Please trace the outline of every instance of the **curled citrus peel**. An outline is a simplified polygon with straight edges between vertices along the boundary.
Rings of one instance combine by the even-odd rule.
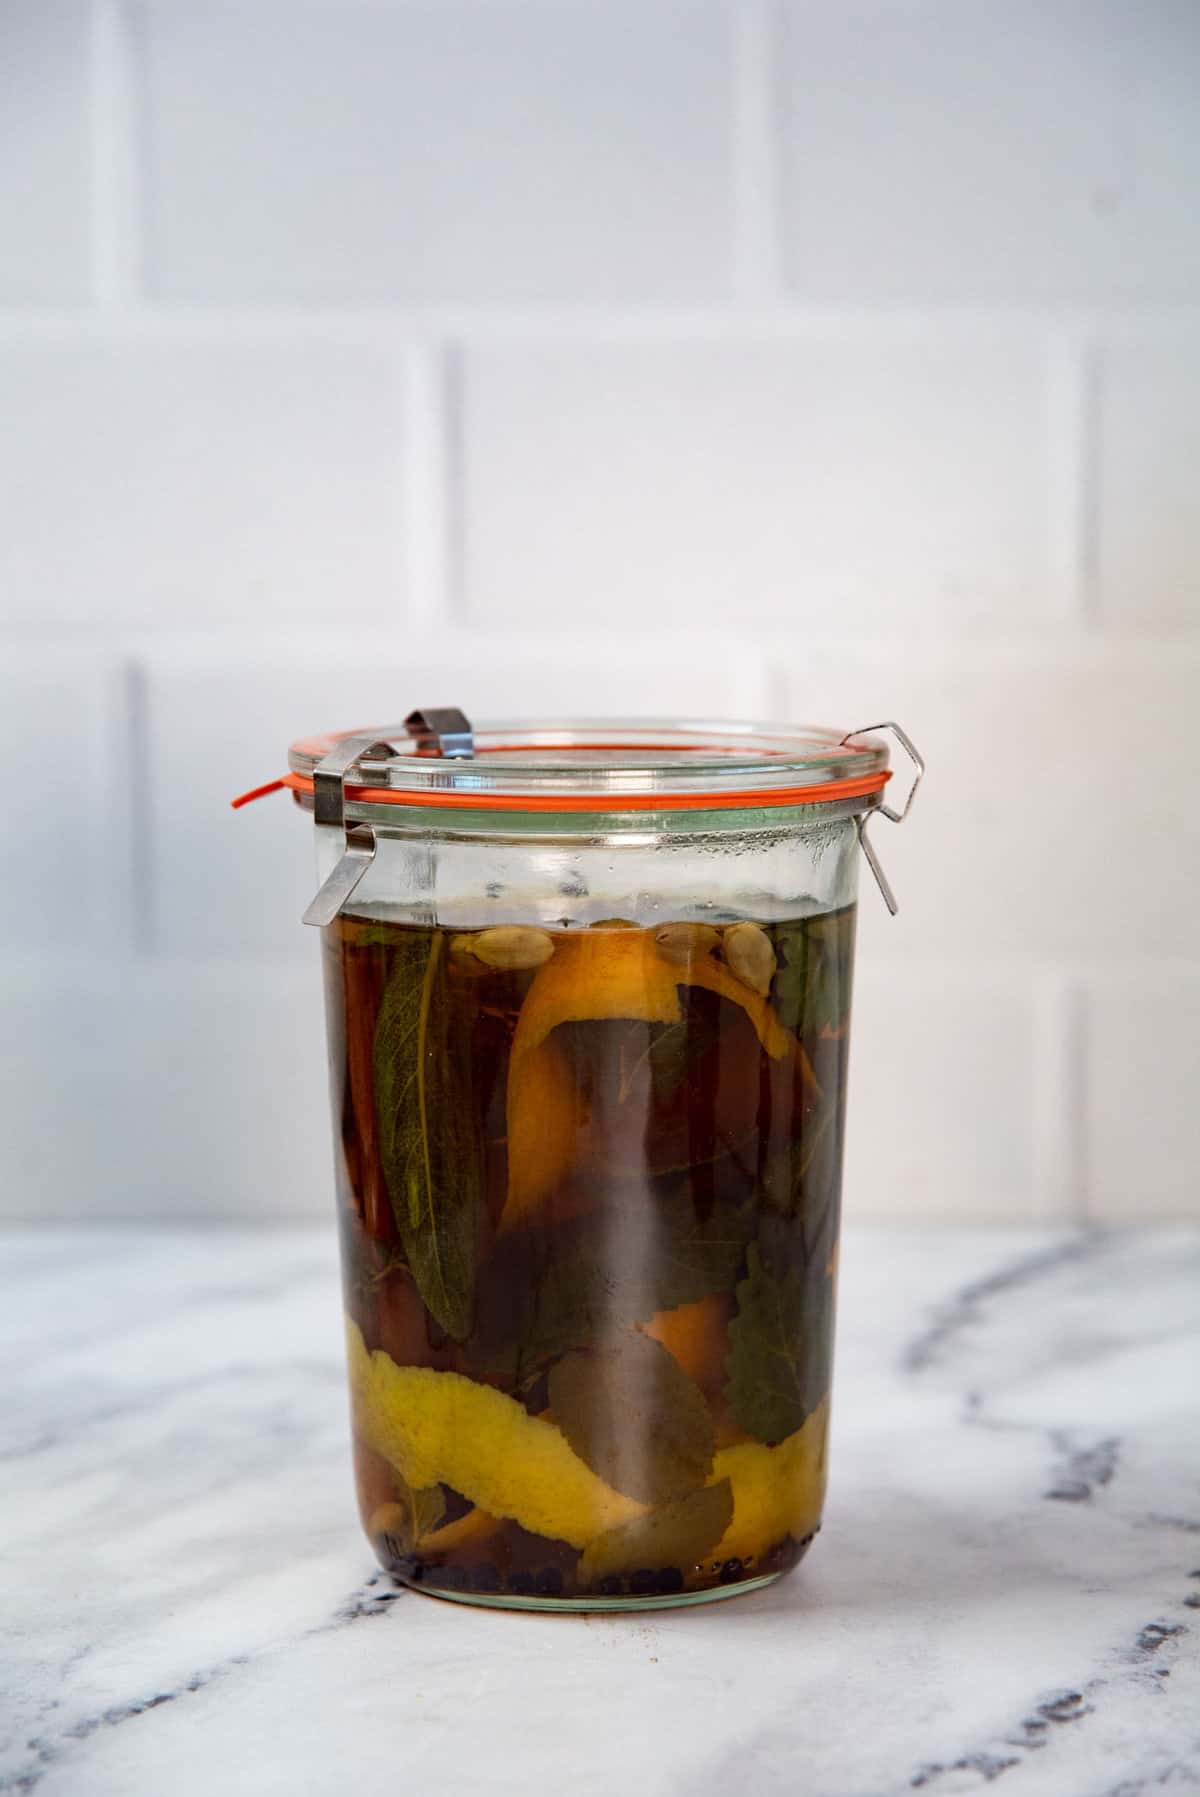
[[[444,1553],[470,1546],[480,1546],[492,1538],[502,1526],[502,1520],[477,1507],[453,1521],[417,1538],[416,1546],[422,1554]]]
[[[396,1365],[381,1349],[370,1353],[356,1324],[347,1323],[347,1348],[355,1432],[416,1488],[445,1483],[492,1516],[512,1518],[530,1531],[581,1547],[598,1534],[641,1516],[646,1507],[608,1487],[573,1451],[557,1426],[529,1413],[511,1397],[452,1372]]]
[[[667,1310],[658,1311],[648,1320],[635,1326],[642,1332],[661,1344],[710,1401],[726,1382],[725,1361],[729,1350],[728,1324],[733,1306],[732,1295],[726,1292],[717,1292]]]
[[[569,1022],[624,1020],[669,1025],[681,1020],[680,985],[700,986],[739,1006],[746,1013],[767,1053],[776,1061],[797,1050],[796,1038],[780,1024],[771,1005],[707,952],[673,961],[660,952],[651,930],[615,928],[559,935],[552,958],[539,967],[524,999],[513,1040],[508,1074],[507,1121],[509,1184],[500,1227],[507,1228],[526,1219],[560,1183],[573,1161],[579,1130],[585,1122],[566,1061],[552,1038],[552,1031]]]
[[[422,1551],[453,1545],[450,1530],[486,1533],[493,1518],[511,1518],[527,1530],[583,1549],[650,1515],[650,1507],[613,1490],[577,1456],[556,1424],[528,1413],[515,1399],[456,1373],[396,1365],[382,1350],[369,1351],[357,1324],[347,1320],[347,1347],[354,1425],[357,1436],[417,1490],[445,1483],[473,1502],[487,1517],[450,1525],[423,1537]],[[718,1560],[759,1556],[787,1534],[800,1539],[818,1526],[824,1489],[827,1401],[797,1431],[775,1447],[748,1441],[716,1452],[707,1486],[729,1481],[734,1510],[725,1532],[703,1557]]]
[[[772,1447],[756,1441],[743,1442],[717,1451],[710,1482],[729,1478],[734,1498],[733,1517],[724,1535],[706,1557],[719,1561],[735,1558],[746,1560],[762,1554],[787,1535],[799,1541],[814,1531],[820,1522],[826,1481],[826,1448],[829,1406],[826,1398],[796,1432]]]
[[[551,1038],[524,1052],[513,1051],[509,1065],[506,1101],[507,1123],[508,1186],[501,1222],[506,1227],[536,1207],[544,1198],[562,1186],[579,1153],[581,1132],[585,1131],[589,1115],[560,1042]]]

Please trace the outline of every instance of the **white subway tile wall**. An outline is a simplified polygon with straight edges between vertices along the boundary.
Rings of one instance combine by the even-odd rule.
[[[246,7],[150,6],[143,39],[152,289],[173,300],[235,304],[264,301],[483,305],[718,300],[730,290],[731,178],[728,19],[721,5],[486,3],[317,7],[267,2]]]
[[[235,816],[227,798],[278,772],[290,737],[452,701],[478,713],[775,715],[858,725],[899,716],[929,756],[929,778],[905,827],[871,826],[903,905],[892,921],[864,879],[847,1180],[848,1214],[861,1221],[1136,1221],[1200,1216],[1200,1114],[1187,1085],[1200,1047],[1200,504],[1200,7],[1182,0],[502,0],[9,0],[0,11],[0,687],[9,747],[0,1054],[1,1217],[284,1219],[324,1215],[332,1185],[316,941],[297,921],[312,885],[310,827],[278,796]]]
[[[1200,281],[1200,238],[1193,227],[1200,159],[1195,116],[1200,77],[1200,37],[1193,0],[914,0],[843,0],[843,4],[801,4],[788,11],[782,67],[786,253],[790,283],[797,297],[826,300],[1075,302],[1191,300]]]
[[[91,250],[89,171],[89,0],[42,0],[37,4],[6,4],[0,11],[0,307],[84,304],[88,299]]]
[[[464,580],[466,611],[478,623],[510,618],[569,636],[583,618],[608,617],[626,626],[659,614],[684,627],[694,618],[752,617],[763,631],[802,630],[806,620],[824,619],[850,637],[906,619],[934,638],[1036,623],[1046,613],[1050,550],[1045,349],[1033,335],[900,333],[870,330],[762,340],[491,345],[467,351],[462,378]]]
[[[393,627],[404,605],[404,353],[354,345],[281,343],[268,334],[253,342],[140,341],[106,335],[97,339],[0,345],[0,517],[0,577],[14,622],[67,624],[108,634],[121,626],[163,630],[222,624],[235,634],[246,622],[310,630],[325,618],[358,616],[373,629]]]

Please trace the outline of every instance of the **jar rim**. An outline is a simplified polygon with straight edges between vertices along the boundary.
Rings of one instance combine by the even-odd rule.
[[[823,727],[723,721],[600,719],[490,722],[476,728],[473,756],[444,759],[402,725],[300,738],[288,748],[289,772],[281,782],[303,800],[313,792],[313,769],[336,745],[355,735],[387,744],[393,755],[371,761],[369,783],[346,783],[345,798],[354,804],[388,804],[464,810],[556,813],[742,809],[872,798],[890,778],[888,745],[881,737]]]

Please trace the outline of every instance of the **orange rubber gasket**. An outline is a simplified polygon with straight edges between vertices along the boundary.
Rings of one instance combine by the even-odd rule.
[[[357,802],[482,811],[607,813],[625,811],[667,812],[672,811],[765,808],[827,802],[869,795],[882,789],[891,777],[890,769],[868,775],[819,785],[703,794],[573,794],[517,795],[443,791],[401,792],[394,789],[346,785],[346,799]],[[280,779],[255,788],[231,801],[235,808],[282,787],[308,796],[313,793],[312,778],[291,772]]]

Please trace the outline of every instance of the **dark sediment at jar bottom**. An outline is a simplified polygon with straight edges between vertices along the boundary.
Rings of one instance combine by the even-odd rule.
[[[503,1570],[492,1560],[438,1565],[411,1555],[391,1556],[376,1543],[380,1563],[398,1584],[429,1595],[495,1607],[578,1610],[667,1607],[717,1600],[761,1587],[793,1571],[805,1557],[819,1529],[797,1541],[789,1536],[767,1552],[748,1560],[730,1559],[686,1580],[680,1568],[644,1568],[601,1580],[584,1592],[576,1592],[563,1568],[549,1561],[536,1569],[524,1566]]]

